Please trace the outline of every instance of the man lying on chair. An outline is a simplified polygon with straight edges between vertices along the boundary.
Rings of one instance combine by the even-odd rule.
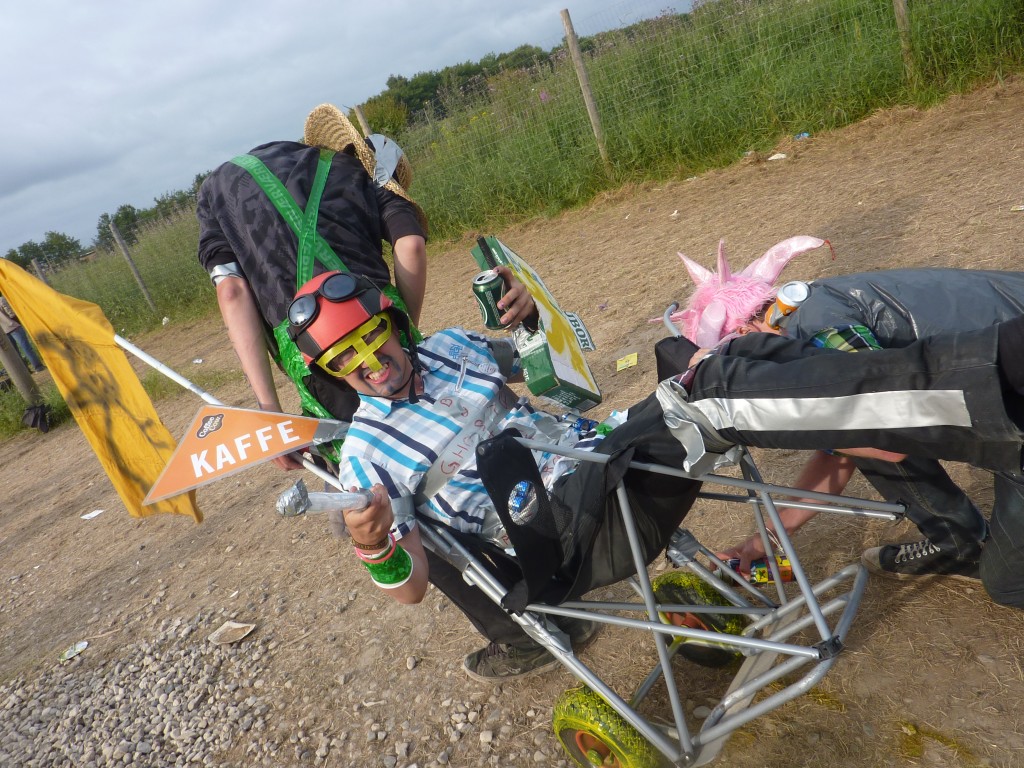
[[[361,396],[343,447],[340,478],[346,488],[372,488],[374,500],[364,511],[346,511],[344,517],[357,552],[376,584],[401,603],[420,602],[430,580],[456,604],[491,644],[467,656],[463,666],[472,678],[488,681],[538,672],[557,663],[551,654],[532,639],[478,588],[467,585],[454,567],[422,546],[415,515],[438,520],[456,531],[478,537],[499,554],[511,543],[486,487],[488,473],[479,470],[475,445],[512,428],[524,437],[554,445],[606,453],[614,458],[606,464],[576,461],[544,452],[531,452],[506,436],[488,454],[501,473],[510,465],[529,465],[530,482],[519,487],[525,517],[540,506],[539,519],[559,521],[545,539],[551,562],[530,565],[531,576],[548,565],[552,584],[543,598],[558,602],[636,573],[613,488],[623,477],[648,562],[659,554],[696,497],[700,484],[694,480],[627,469],[630,460],[682,467],[683,452],[667,428],[654,395],[629,410],[628,419],[605,438],[591,427],[540,412],[505,386],[507,381],[522,381],[519,356],[510,338],[490,338],[458,328],[443,329],[416,345],[409,342],[407,318],[367,279],[327,272],[306,283],[288,309],[292,336],[309,363],[344,381]],[[534,301],[506,267],[498,267],[508,289],[500,303],[506,323],[536,318]],[[558,622],[577,648],[594,634],[594,623],[560,618]],[[496,496],[507,511],[508,488]],[[518,594],[519,607],[535,597]]]

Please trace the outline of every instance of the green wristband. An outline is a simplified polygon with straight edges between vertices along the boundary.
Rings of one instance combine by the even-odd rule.
[[[400,544],[396,544],[394,554],[382,562],[378,563],[369,562],[364,560],[363,563],[370,575],[372,580],[380,587],[384,589],[393,589],[401,586],[407,582],[411,576],[413,568],[413,560]]]

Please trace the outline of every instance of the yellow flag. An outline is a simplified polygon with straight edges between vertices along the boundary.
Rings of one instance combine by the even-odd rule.
[[[113,328],[97,305],[59,293],[6,259],[0,259],[0,293],[6,297],[18,318],[36,345],[60,392],[130,514],[136,518],[162,512],[190,515],[199,523],[203,515],[196,505],[194,492],[144,506],[143,499],[173,453],[177,443],[162,423],[122,349],[115,342]]]

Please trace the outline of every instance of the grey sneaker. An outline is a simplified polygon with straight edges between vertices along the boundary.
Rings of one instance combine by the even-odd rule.
[[[533,676],[558,664],[557,659],[548,651],[530,639],[521,643],[509,644],[490,643],[484,648],[467,655],[462,666],[469,677],[478,681],[491,683],[509,678]]]
[[[943,576],[964,580],[976,581],[980,579],[979,564],[978,560],[961,560],[941,550],[927,539],[900,544],[886,545],[869,549],[862,554],[862,561],[868,569],[878,574],[897,579],[909,579],[924,576]]]
[[[482,682],[492,682],[517,677],[528,677],[549,669],[558,664],[557,658],[530,638],[521,642],[510,644],[489,643],[486,647],[467,655],[462,666],[469,677]],[[580,650],[594,638],[600,625],[592,621],[577,619],[562,620],[563,631],[567,633],[574,650]]]

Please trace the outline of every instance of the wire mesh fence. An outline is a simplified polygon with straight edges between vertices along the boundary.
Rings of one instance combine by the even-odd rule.
[[[596,191],[634,179],[690,174],[735,160],[744,150],[765,147],[786,133],[815,132],[847,124],[880,107],[958,89],[1022,61],[1023,26],[1020,5],[1012,0],[970,0],[960,3],[920,0],[909,10],[910,28],[902,40],[892,0],[717,0],[683,13],[670,9],[585,39],[585,65],[607,144],[610,169],[602,164],[573,65],[564,44],[526,69],[506,71],[444,97],[421,115],[401,139],[417,166],[418,187],[435,231],[452,234],[532,213],[554,210],[590,199]],[[587,16],[585,23],[604,28],[605,16]]]
[[[781,136],[822,131],[850,123],[879,108],[907,102],[927,103],[1024,64],[1024,5],[1018,0],[915,0],[909,8],[903,0],[711,0],[678,10],[644,0],[631,0],[573,17],[609,161],[603,163],[576,70],[556,18],[547,51],[526,67],[502,71],[440,92],[398,138],[415,168],[414,196],[426,208],[434,238],[451,237],[587,202],[599,191],[633,180],[686,176],[734,161],[749,149],[769,149]],[[144,328],[160,317],[190,315],[213,305],[213,290],[195,258],[198,234],[192,209],[143,229],[131,250],[158,309],[150,311],[123,258],[117,252],[96,254],[92,262],[67,266],[49,276],[57,289],[100,303],[117,328]],[[901,3],[907,24],[899,24]]]
[[[41,263],[43,276],[56,290],[99,304],[116,330],[124,335],[154,326],[166,316],[179,320],[205,314],[215,302],[215,293],[207,275],[197,260],[198,226],[194,208],[183,208],[160,220],[142,224],[128,250],[156,309],[150,307],[123,254],[117,249],[96,251],[79,261],[58,266]]]

